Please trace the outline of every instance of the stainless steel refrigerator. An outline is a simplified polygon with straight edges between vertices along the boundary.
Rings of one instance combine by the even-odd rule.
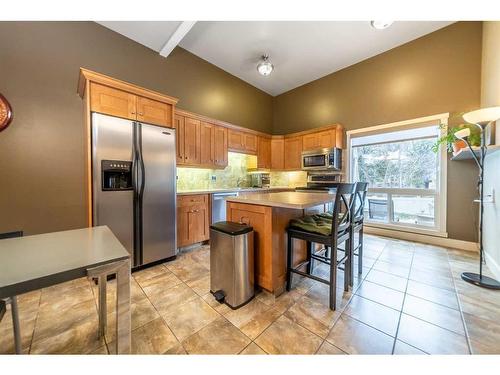
[[[176,173],[175,130],[100,114],[92,113],[93,208],[93,225],[107,225],[132,255],[133,268],[176,255]]]

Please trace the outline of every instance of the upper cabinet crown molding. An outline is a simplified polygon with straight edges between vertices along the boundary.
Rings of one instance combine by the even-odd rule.
[[[80,68],[80,72],[77,91],[79,95],[83,98],[85,94],[85,89],[89,81],[90,82],[94,82],[140,96],[172,105],[176,105],[179,99],[174,97],[151,90],[117,79],[84,68]]]
[[[174,126],[174,116],[175,106],[178,100],[172,97],[122,81],[82,68],[80,70],[78,89],[78,93],[85,101],[89,101],[89,110],[95,112],[161,126],[168,127]]]

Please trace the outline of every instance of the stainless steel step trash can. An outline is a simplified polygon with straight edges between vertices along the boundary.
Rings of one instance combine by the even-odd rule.
[[[233,309],[240,307],[252,299],[255,293],[254,288],[254,235],[253,228],[247,225],[233,222],[223,221],[214,224],[210,226],[210,289],[216,299],[220,302],[224,302]]]

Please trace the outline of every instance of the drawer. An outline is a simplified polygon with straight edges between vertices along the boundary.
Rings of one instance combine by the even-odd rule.
[[[177,197],[177,201],[178,207],[188,207],[197,205],[198,206],[205,206],[205,208],[208,204],[208,195],[204,194],[200,195],[182,195]]]

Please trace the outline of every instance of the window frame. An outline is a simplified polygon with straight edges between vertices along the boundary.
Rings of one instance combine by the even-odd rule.
[[[387,229],[396,230],[413,233],[424,234],[441,237],[449,237],[446,229],[447,221],[446,215],[447,207],[447,162],[448,162],[446,145],[441,144],[438,153],[438,180],[435,189],[395,188],[372,188],[368,187],[368,193],[380,193],[387,194],[387,199],[391,202],[388,206],[388,223],[374,222],[368,222],[365,219],[365,226]],[[391,223],[392,219],[392,195],[400,195],[398,194],[425,196],[435,196],[435,227],[430,228],[422,225],[402,224],[397,224]],[[432,126],[440,126],[441,135],[446,134],[448,123],[449,113],[443,113],[434,115],[407,120],[386,124],[373,126],[352,130],[346,132],[346,162],[345,169],[347,181],[351,181],[352,169],[351,160],[352,152],[351,140],[358,137],[423,127]]]

